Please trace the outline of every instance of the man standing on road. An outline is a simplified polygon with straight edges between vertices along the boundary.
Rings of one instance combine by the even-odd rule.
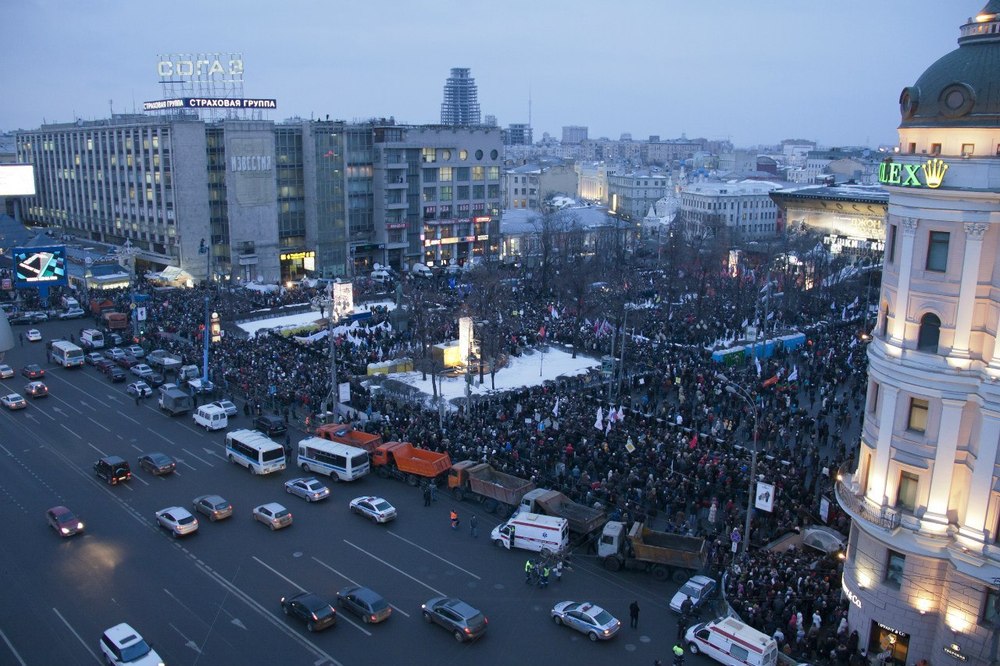
[[[431,502],[432,498],[431,491],[429,485],[425,487],[423,492],[424,506],[427,507],[431,506]]]
[[[637,628],[639,616],[640,609],[637,600],[633,600],[629,607],[630,621],[630,628]]]
[[[140,390],[137,389],[135,395],[135,404],[137,407],[140,406]]]
[[[451,527],[455,531],[458,527],[459,523],[459,519],[457,511],[453,508],[450,513],[450,517]]]
[[[470,520],[470,532],[473,538],[478,538],[478,519],[476,514],[473,514]]]

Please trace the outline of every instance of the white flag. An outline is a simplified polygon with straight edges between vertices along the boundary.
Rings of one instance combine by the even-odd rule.
[[[616,421],[622,421],[624,418],[624,410],[622,405],[620,405],[618,409]]]
[[[595,429],[600,430],[604,430],[603,419],[603,409],[600,407],[598,407],[595,424],[594,425]]]
[[[760,378],[762,374],[762,370],[761,365],[759,359],[755,355],[754,359],[756,370],[758,377],[759,378]]]
[[[559,413],[560,397],[557,397],[557,399],[553,408],[552,412],[554,416],[558,417]]]
[[[791,382],[796,380],[798,376],[797,366],[793,366],[793,370],[789,375],[786,381]]]

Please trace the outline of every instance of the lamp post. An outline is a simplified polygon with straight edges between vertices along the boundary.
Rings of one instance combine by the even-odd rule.
[[[755,482],[757,474],[758,438],[758,410],[754,400],[744,388],[728,380],[725,376],[720,374],[719,378],[726,383],[725,389],[727,393],[739,397],[749,405],[752,411],[753,421],[753,431],[752,440],[753,444],[747,506],[743,538],[742,554],[746,554],[749,547],[752,511],[754,507],[755,491]]]
[[[208,381],[209,375],[209,349],[211,334],[210,329],[211,325],[210,298],[208,291],[208,282],[211,276],[211,249],[203,237],[200,243],[198,253],[206,255],[206,291],[204,299],[205,309],[205,315],[203,339],[203,374],[202,378],[203,386]]]

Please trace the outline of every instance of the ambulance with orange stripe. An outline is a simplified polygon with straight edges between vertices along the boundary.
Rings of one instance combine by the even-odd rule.
[[[776,666],[778,649],[775,639],[747,625],[734,617],[722,617],[708,622],[696,624],[687,631],[685,638],[689,651],[693,654],[703,654],[721,663],[731,666]]]

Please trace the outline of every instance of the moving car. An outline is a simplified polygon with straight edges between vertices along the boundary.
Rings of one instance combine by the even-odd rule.
[[[298,478],[287,481],[284,485],[286,492],[299,496],[309,502],[317,501],[328,497],[330,493],[329,489],[321,483],[316,478],[310,477],[308,478]]]
[[[383,498],[370,496],[356,498],[350,501],[349,505],[350,509],[353,513],[367,517],[376,523],[386,523],[396,518],[397,513],[395,507]]]
[[[24,388],[25,393],[33,398],[47,397],[49,392],[47,387],[43,382],[37,381],[33,381],[26,385]]]
[[[193,508],[198,512],[209,517],[210,521],[214,522],[232,516],[233,512],[233,505],[219,495],[203,495],[193,499]]]
[[[62,537],[66,537],[84,532],[84,523],[67,508],[63,506],[55,506],[46,511],[46,519],[49,525],[54,529],[56,533]]]
[[[109,380],[114,383],[121,383],[125,381],[127,376],[123,370],[119,367],[110,367],[107,372]]]
[[[287,429],[283,420],[280,416],[264,414],[254,418],[253,425],[255,429],[264,433],[270,437],[285,434]]]
[[[112,666],[117,666],[121,664],[129,664],[135,666],[161,666],[165,663],[160,657],[135,629],[126,623],[121,623],[106,630],[99,641],[101,652],[106,662]]]
[[[127,481],[131,479],[131,473],[129,464],[123,457],[112,455],[100,458],[94,465],[94,469],[97,476],[103,479],[110,485],[115,485],[119,482]]]
[[[77,307],[75,308],[70,308],[59,314],[59,319],[65,320],[68,319],[73,319],[83,317],[85,313],[82,308]]]
[[[131,396],[138,396],[141,398],[152,394],[152,388],[144,381],[139,380],[131,383],[127,385],[126,392]]]
[[[209,403],[216,406],[224,410],[228,418],[232,418],[238,415],[238,409],[234,403],[228,400],[219,400]]]
[[[4,364],[0,364],[0,379],[6,379],[10,378],[14,376],[14,372],[11,366]]]
[[[30,329],[25,333],[25,338],[30,342],[37,342],[42,340],[42,336],[39,330],[35,329]]]
[[[2,404],[10,410],[17,410],[27,408],[27,401],[19,394],[15,393],[11,393],[0,397],[0,404]]]
[[[682,605],[687,598],[691,598],[691,611],[699,609],[714,593],[717,585],[715,580],[709,577],[702,575],[697,575],[692,577],[675,593],[670,602],[670,606],[671,610],[678,613],[682,612]]]
[[[336,610],[328,603],[315,594],[306,592],[302,592],[289,597],[282,597],[280,601],[283,612],[287,615],[295,617],[305,622],[309,632],[318,631],[336,624]]]
[[[174,472],[176,468],[176,462],[172,457],[166,454],[158,452],[152,452],[139,457],[138,461],[141,468],[155,475],[165,475]]]
[[[34,380],[39,379],[45,376],[45,370],[41,368],[38,364],[28,364],[22,369],[21,374],[26,378]]]
[[[198,519],[183,507],[168,507],[155,513],[158,522],[160,526],[170,531],[174,537],[178,537],[196,532],[198,528]]]
[[[489,621],[481,612],[465,602],[457,598],[439,596],[431,599],[422,605],[422,613],[426,622],[437,624],[450,631],[455,639],[460,642],[475,640],[485,633]]]
[[[254,520],[268,525],[271,530],[275,530],[292,525],[292,516],[291,512],[280,504],[273,502],[257,506],[253,509],[252,516]]]
[[[621,622],[601,607],[588,602],[563,601],[555,605],[551,612],[554,622],[558,625],[565,625],[587,635],[590,641],[607,640],[613,637],[619,630],[621,626]]]
[[[342,589],[337,593],[338,603],[340,607],[348,610],[359,617],[366,623],[376,623],[384,621],[390,617],[392,608],[383,597],[369,588],[358,586],[350,586]]]

